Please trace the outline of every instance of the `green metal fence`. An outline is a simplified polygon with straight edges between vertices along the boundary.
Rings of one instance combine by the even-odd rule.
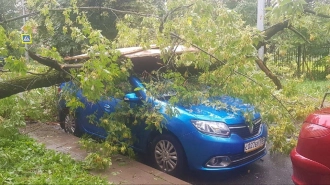
[[[282,52],[278,49],[274,49],[273,60],[276,66],[293,66],[290,64],[294,63],[297,65],[294,65],[295,69],[295,75],[299,76],[304,75],[309,79],[314,80],[321,80],[325,79],[326,75],[330,74],[330,47],[310,46],[303,45],[296,48],[285,51],[287,52]]]

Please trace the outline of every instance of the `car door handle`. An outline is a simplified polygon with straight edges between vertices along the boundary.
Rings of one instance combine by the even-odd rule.
[[[105,103],[104,108],[106,112],[111,112],[111,106],[107,104],[106,105]]]

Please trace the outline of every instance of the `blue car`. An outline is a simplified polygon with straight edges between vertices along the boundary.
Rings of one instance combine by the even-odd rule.
[[[140,89],[139,90],[126,94],[122,100],[118,99],[104,100],[94,103],[89,102],[82,95],[81,91],[78,91],[77,96],[84,105],[85,103],[85,108],[78,108],[73,117],[69,112],[64,101],[61,101],[59,115],[62,128],[71,133],[75,134],[85,133],[102,138],[106,138],[107,134],[105,130],[96,124],[89,123],[88,115],[95,114],[97,118],[101,118],[105,112],[109,113],[113,112],[120,101],[132,102],[138,105],[143,103],[142,99],[152,104],[167,120],[161,133],[155,130],[136,129],[132,129],[132,134],[139,138],[132,147],[137,151],[151,154],[153,162],[157,168],[170,174],[177,174],[183,171],[186,166],[193,170],[216,171],[222,171],[229,170],[241,167],[253,162],[263,157],[266,153],[267,126],[262,122],[260,114],[253,111],[253,117],[252,121],[248,123],[242,115],[248,111],[254,110],[253,106],[245,104],[241,100],[227,96],[223,96],[216,99],[226,104],[235,107],[240,110],[235,112],[225,109],[219,109],[213,108],[204,104],[191,106],[187,107],[179,105],[174,106],[178,113],[171,117],[164,112],[169,102],[165,99],[159,99],[152,97],[147,97],[146,90],[138,77],[130,76],[129,82],[133,89]],[[66,86],[63,83],[61,87]]]

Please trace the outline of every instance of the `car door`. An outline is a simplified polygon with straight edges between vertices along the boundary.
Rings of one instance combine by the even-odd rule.
[[[82,130],[87,133],[98,137],[104,138],[107,136],[107,132],[98,124],[100,124],[100,120],[106,112],[107,113],[109,114],[115,111],[116,104],[117,105],[120,101],[119,99],[111,98],[109,98],[103,99],[97,102],[91,102],[87,101],[87,99],[81,96],[80,101],[86,106],[83,108],[78,108],[76,112],[77,123]]]

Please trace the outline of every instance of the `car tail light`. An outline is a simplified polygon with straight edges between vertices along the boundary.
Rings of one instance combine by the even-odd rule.
[[[299,137],[302,138],[312,138],[325,136],[329,134],[330,134],[330,129],[316,124],[306,123],[304,123],[301,130]]]

